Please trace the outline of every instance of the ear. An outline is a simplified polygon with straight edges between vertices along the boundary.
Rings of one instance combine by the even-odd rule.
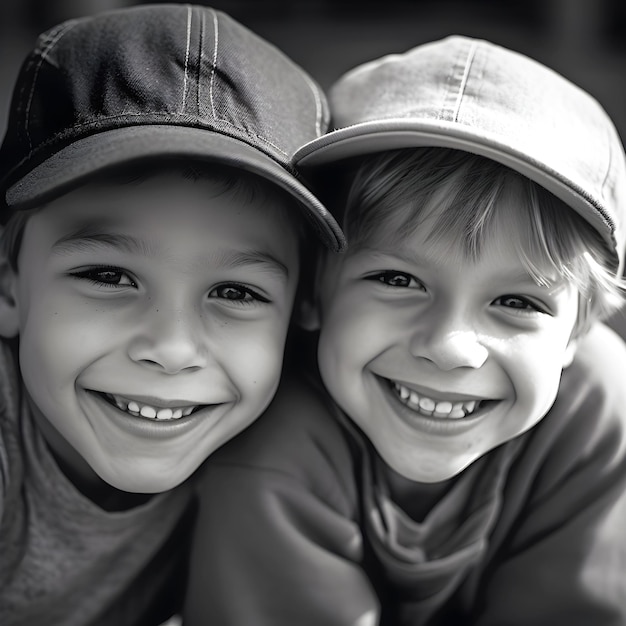
[[[19,313],[16,295],[17,281],[17,275],[3,256],[0,260],[0,336],[9,339],[17,336],[19,331]]]
[[[563,369],[569,367],[572,363],[574,359],[578,345],[578,337],[571,337],[565,351],[563,361]]]
[[[320,319],[317,304],[309,298],[301,298],[296,305],[294,313],[294,322],[302,329],[308,331],[315,331],[320,329]]]

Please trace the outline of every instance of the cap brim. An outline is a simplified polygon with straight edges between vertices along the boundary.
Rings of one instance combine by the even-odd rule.
[[[391,119],[382,121],[364,122],[333,131],[302,146],[293,157],[293,164],[302,170],[325,165],[349,158],[395,149],[421,147],[439,147],[457,149],[480,155],[501,163],[515,170],[541,185],[576,211],[602,235],[614,255],[617,246],[610,217],[604,211],[599,200],[590,197],[580,186],[550,168],[549,164],[533,158],[527,154],[501,142],[495,137],[473,132],[471,127],[461,128],[458,123],[434,122],[420,122],[404,119]]]
[[[145,125],[108,130],[82,138],[63,148],[28,172],[25,176],[9,187],[6,193],[6,203],[11,209],[18,210],[35,206],[69,190],[99,172],[111,167],[150,157],[188,158],[222,163],[254,173],[274,183],[292,195],[305,210],[310,222],[326,246],[335,251],[341,251],[345,246],[345,239],[341,230],[331,214],[309,189],[279,163],[266,154],[238,139],[211,130],[167,125]]]

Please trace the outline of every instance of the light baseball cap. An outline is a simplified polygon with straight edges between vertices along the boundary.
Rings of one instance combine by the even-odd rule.
[[[626,163],[623,145],[610,117],[593,97],[559,74],[526,56],[485,41],[461,36],[451,36],[442,40],[421,45],[402,54],[387,56],[360,66],[345,74],[330,90],[329,99],[335,130],[303,146],[294,156],[294,164],[303,170],[349,157],[393,149],[427,146],[460,149],[495,160],[521,173],[544,187],[576,211],[600,233],[613,256],[616,273],[621,274],[624,266],[626,193]]]
[[[252,172],[271,181],[292,195],[329,249],[340,250],[345,244],[344,236],[333,217],[299,177],[290,160],[294,152],[301,145],[323,134],[328,128],[328,107],[324,94],[312,78],[282,52],[222,12],[207,7],[177,4],[162,4],[133,7],[67,21],[41,35],[18,75],[9,114],[8,129],[1,148],[0,217],[4,223],[12,211],[34,207],[72,189],[97,173],[114,166],[155,157],[185,158],[214,161]]]

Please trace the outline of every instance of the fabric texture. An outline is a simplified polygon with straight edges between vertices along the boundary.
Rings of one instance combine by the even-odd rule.
[[[211,458],[202,477],[202,496],[185,619],[186,626],[215,623],[221,626],[335,626],[408,625],[545,626],[616,626],[626,624],[626,546],[622,537],[626,521],[626,392],[621,377],[626,369],[626,347],[613,332],[598,324],[581,344],[574,363],[564,371],[558,396],[548,415],[531,431],[493,450],[449,482],[429,485],[414,483],[394,474],[382,461],[362,435],[320,390],[296,377],[285,381],[269,411],[254,425]]]
[[[28,406],[22,395],[13,357],[6,345],[0,344],[0,555],[0,623],[4,626],[87,626],[92,625],[135,626],[161,623],[178,608],[184,579],[187,540],[190,536],[193,506],[191,485],[185,484],[172,491],[154,496],[145,505],[119,512],[106,512],[77,491],[57,466],[33,420]]]
[[[626,159],[621,139],[611,119],[596,99],[561,75],[531,58],[484,40],[455,35],[365,63],[344,74],[329,90],[329,99],[335,130],[302,146],[294,156],[294,163],[304,171],[347,158],[393,149],[423,147],[445,147],[478,154],[501,163],[533,180],[559,198],[586,219],[604,239],[614,258],[616,273],[621,274],[624,267],[626,232]]]
[[[289,159],[300,145],[320,136],[328,128],[329,114],[325,95],[313,79],[279,50],[225,14],[208,7],[167,3],[126,8],[66,21],[43,33],[22,66],[14,89],[7,132],[0,150],[0,220],[6,220],[13,210],[32,208],[58,196],[105,169],[148,158],[180,158],[217,162],[258,174],[279,186],[296,199],[315,230],[331,249],[341,249],[346,242],[333,217],[301,181]]]

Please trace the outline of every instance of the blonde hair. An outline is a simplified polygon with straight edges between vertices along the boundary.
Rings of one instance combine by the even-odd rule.
[[[447,254],[457,252],[460,261],[478,259],[486,241],[504,228],[515,234],[515,247],[524,268],[539,284],[547,284],[557,276],[575,285],[581,295],[577,331],[581,331],[591,319],[607,317],[623,304],[625,284],[612,267],[612,256],[598,232],[576,212],[545,189],[519,173],[492,160],[462,151],[439,148],[419,148],[391,151],[363,158],[351,166],[346,201],[339,211],[349,245],[348,254],[364,247],[395,247],[428,221],[428,240],[445,244]],[[516,202],[501,202],[510,198]]]

